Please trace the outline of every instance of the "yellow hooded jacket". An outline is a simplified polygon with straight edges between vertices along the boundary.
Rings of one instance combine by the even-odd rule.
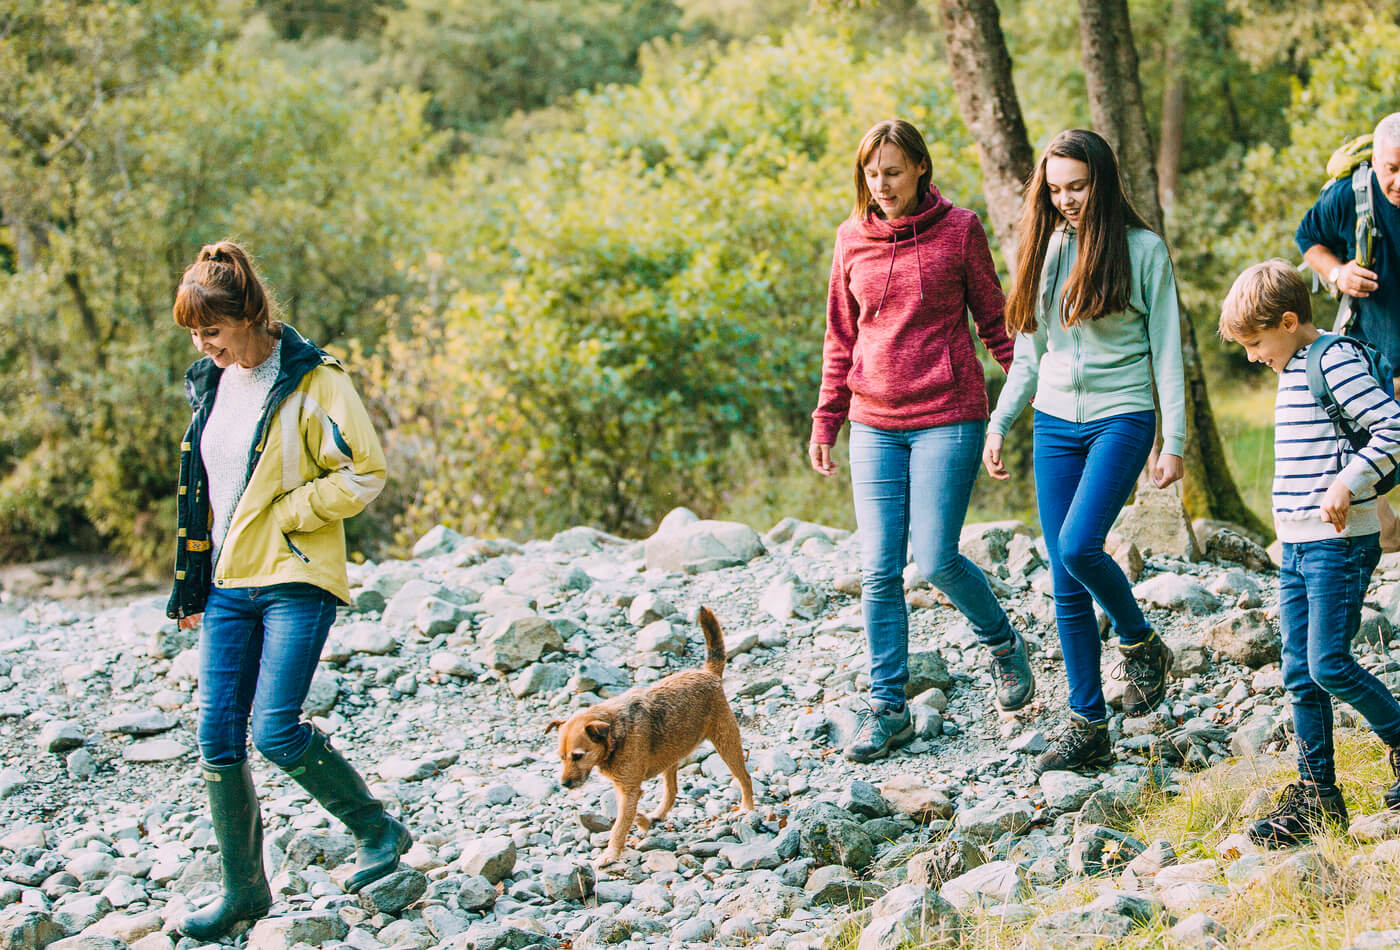
[[[378,437],[342,363],[282,325],[282,364],[259,421],[250,455],[248,483],[233,512],[217,566],[210,563],[212,517],[199,444],[213,404],[222,371],[205,357],[194,364],[186,374],[186,390],[194,414],[182,444],[179,495],[179,529],[174,589],[166,612],[173,618],[201,613],[211,585],[221,588],[261,587],[291,582],[311,583],[349,602],[343,520],[361,511],[385,487],[386,463]]]

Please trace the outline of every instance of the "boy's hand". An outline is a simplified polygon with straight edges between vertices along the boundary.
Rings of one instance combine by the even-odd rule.
[[[1000,480],[1010,479],[1009,473],[1005,467],[1001,455],[1004,444],[1004,439],[1002,435],[989,433],[986,438],[983,454],[984,466],[991,477]]]
[[[1337,532],[1341,532],[1345,528],[1352,496],[1348,487],[1338,479],[1331,484],[1322,501],[1320,516],[1323,521],[1333,524]]]

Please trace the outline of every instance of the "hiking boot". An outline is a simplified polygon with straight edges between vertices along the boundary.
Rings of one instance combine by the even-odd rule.
[[[249,764],[246,759],[236,764],[217,766],[202,762],[200,766],[207,790],[212,825],[219,848],[223,892],[214,902],[185,916],[177,925],[178,933],[205,943],[214,942],[229,934],[238,923],[263,918],[271,908],[272,896],[264,871],[262,850],[263,829]]]
[[[1108,736],[1107,721],[1093,722],[1078,714],[1071,713],[1069,721],[1047,750],[1039,757],[1033,770],[1033,775],[1037,780],[1043,772],[1064,770],[1095,774],[1111,767],[1115,757]]]
[[[1155,632],[1148,639],[1138,644],[1120,645],[1119,649],[1123,656],[1123,661],[1113,675],[1124,680],[1123,709],[1127,716],[1141,716],[1151,711],[1162,702],[1166,691],[1166,676],[1173,663],[1173,654]]]
[[[1336,786],[1323,787],[1307,783],[1293,783],[1284,790],[1275,809],[1268,815],[1250,824],[1247,830],[1248,837],[1255,843],[1265,847],[1285,847],[1298,843],[1324,831],[1328,826],[1343,830],[1348,827],[1349,817],[1341,792]]]
[[[891,752],[911,742],[914,737],[913,721],[906,702],[897,712],[869,706],[860,712],[856,730],[844,751],[844,757],[851,761],[864,763],[885,757]]]
[[[364,781],[349,763],[331,746],[326,736],[316,731],[307,749],[298,760],[284,767],[284,771],[335,817],[344,823],[355,838],[358,854],[357,870],[345,884],[346,893],[355,893],[367,885],[388,875],[398,867],[401,855],[411,847],[412,839],[407,828],[387,813],[382,803],[373,797]]]
[[[1011,640],[1007,643],[991,649],[992,659],[990,667],[995,685],[995,703],[1001,712],[1009,712],[1021,709],[1030,702],[1034,694],[1035,682],[1028,660],[1026,644],[1021,635],[1013,629]]]
[[[1396,782],[1385,791],[1384,796],[1385,805],[1389,809],[1400,809],[1400,747],[1390,747],[1388,756],[1389,764]]]

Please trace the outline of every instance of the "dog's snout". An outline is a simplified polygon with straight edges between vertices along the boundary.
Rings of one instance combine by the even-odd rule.
[[[577,788],[582,784],[581,779],[577,776],[562,777],[560,781],[563,786],[567,788]]]

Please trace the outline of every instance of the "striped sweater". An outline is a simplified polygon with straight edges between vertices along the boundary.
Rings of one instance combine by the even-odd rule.
[[[1299,349],[1280,374],[1275,409],[1275,464],[1272,497],[1276,533],[1281,541],[1295,543],[1347,536],[1362,536],[1380,531],[1374,483],[1394,468],[1400,455],[1400,405],[1380,388],[1353,346],[1334,345],[1323,354],[1322,371],[1342,411],[1372,433],[1369,443],[1356,453],[1339,435],[1308,389],[1306,368],[1310,344]],[[1321,518],[1321,500],[1335,479],[1339,479],[1351,489],[1352,499],[1345,528],[1340,532]]]

